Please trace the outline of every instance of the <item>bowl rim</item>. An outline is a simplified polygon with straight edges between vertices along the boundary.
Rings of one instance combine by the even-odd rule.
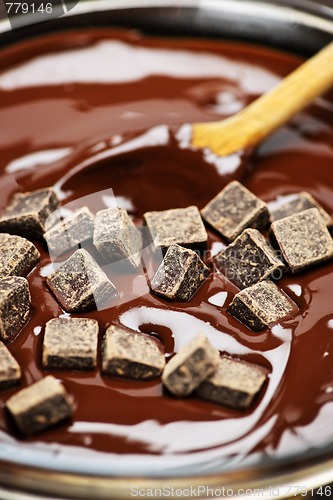
[[[67,12],[64,16],[75,16],[93,12],[102,12],[108,10],[142,9],[153,8],[166,9],[176,7],[180,8],[211,9],[221,10],[221,4],[224,10],[235,13],[241,13],[246,5],[247,15],[250,16],[271,17],[273,13],[276,19],[293,23],[298,23],[321,30],[325,32],[333,34],[333,8],[323,5],[311,3],[309,0],[270,0],[268,3],[267,0],[223,0],[223,4],[220,0],[79,0],[76,6]],[[10,21],[7,18],[0,20],[0,34],[11,31]],[[32,18],[32,24],[37,23]]]

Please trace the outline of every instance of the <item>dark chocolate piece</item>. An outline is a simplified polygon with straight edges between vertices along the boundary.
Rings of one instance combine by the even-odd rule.
[[[243,230],[250,227],[252,228],[263,229],[269,224],[269,214],[267,206],[262,200],[257,197],[241,184],[237,181],[232,181],[201,210],[202,217],[229,242],[233,241]]]
[[[254,398],[258,393],[262,387],[267,377],[263,369],[259,366],[226,357],[221,357],[216,372],[212,375],[199,386],[197,390],[197,395],[202,398],[211,401],[237,409],[247,409],[252,403]]]
[[[255,229],[246,229],[238,236],[234,242],[215,256],[214,261],[217,268],[224,273],[226,277],[241,289],[245,288],[265,279],[271,277],[277,279],[281,278],[283,270],[285,269],[283,262],[277,257],[273,249],[266,241],[263,235]]]
[[[13,356],[4,344],[0,340],[0,390],[6,389],[18,384],[21,377],[21,369],[19,365]]]
[[[5,233],[0,233],[0,279],[1,279],[7,276],[21,276],[25,277],[33,268],[37,263],[39,261],[40,255],[37,249],[31,242],[24,238],[18,236]]]
[[[275,221],[272,225],[272,232],[292,273],[298,272],[331,259],[333,256],[333,241],[329,232],[317,208],[312,208],[300,213]]]
[[[260,331],[281,320],[290,318],[297,314],[298,308],[296,304],[279,288],[272,282],[268,280],[263,281],[243,290],[237,294],[227,309],[229,313],[249,328],[255,331]]]
[[[5,342],[10,342],[20,331],[26,322],[29,316],[31,300],[28,282],[24,277],[19,277],[13,276],[11,277],[7,277],[0,280],[0,337]]]
[[[140,233],[124,208],[109,208],[98,212],[95,219],[94,236],[94,245],[106,261],[116,261],[123,260],[136,270],[141,265],[141,254],[142,242]]]
[[[177,244],[189,248],[201,250],[207,247],[207,234],[198,209],[196,206],[190,206],[186,208],[173,209],[162,211],[145,212],[144,217],[150,233],[153,243],[155,249],[161,248],[164,253],[170,245]]]
[[[73,369],[84,370],[96,368],[97,358],[97,351],[98,333],[99,329],[97,321],[93,319],[81,318],[54,318],[46,323],[43,345],[43,350],[42,363],[44,368],[51,369]]]
[[[187,301],[194,295],[209,273],[209,269],[207,267],[194,250],[184,248],[178,245],[171,245],[168,250],[162,262],[150,283],[151,289],[154,293],[170,300]]]
[[[85,242],[93,237],[94,217],[88,207],[82,207],[76,211],[69,217],[64,220],[59,222],[50,229],[45,232],[44,237],[47,243],[50,253],[56,255],[60,255],[66,251]]]
[[[307,192],[303,191],[303,192],[292,194],[284,197],[268,204],[268,206],[270,213],[270,217],[272,222],[301,212],[311,208],[317,208],[321,215],[326,226],[332,227],[333,223],[331,216],[327,213],[321,205]]]
[[[188,395],[193,391],[209,376],[216,370],[219,362],[219,352],[208,340],[205,334],[200,333],[187,344],[174,356],[170,359],[165,368],[162,377],[162,382],[167,389],[174,395],[178,397],[183,397]]]
[[[53,189],[51,187],[30,192],[15,194],[11,202],[7,207],[0,219],[0,232],[6,232],[23,236],[30,238],[38,238],[44,235],[45,229],[45,223],[48,216],[58,208],[60,203]]]
[[[134,331],[119,325],[112,325],[107,329],[103,340],[102,359],[102,370],[106,375],[125,377],[131,379],[151,379],[160,376],[165,365],[165,358],[162,346],[158,340],[146,334]]]
[[[78,250],[55,271],[47,277],[47,284],[63,308],[69,312],[80,312],[90,310],[95,308],[100,309],[110,308],[112,300],[117,296],[117,291],[114,285],[108,278],[104,272],[85,249]]]
[[[13,418],[20,432],[25,435],[31,435],[46,429],[71,416],[73,409],[73,398],[67,392],[62,384],[52,376],[48,376],[43,379],[20,391],[7,400],[6,406]]]

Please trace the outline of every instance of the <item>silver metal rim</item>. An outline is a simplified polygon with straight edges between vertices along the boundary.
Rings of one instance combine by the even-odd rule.
[[[204,9],[220,10],[223,4],[223,10],[235,14],[243,13],[246,4],[246,12],[249,17],[274,18],[281,21],[285,21],[291,23],[302,24],[311,28],[314,28],[333,35],[333,22],[325,19],[319,15],[294,9],[283,4],[269,4],[265,2],[246,0],[242,2],[236,2],[233,0],[82,0],[71,10],[64,15],[69,16],[74,16],[94,12],[101,12],[111,10],[160,7],[158,8],[178,7]],[[10,22],[6,19],[0,22],[0,34],[11,31]],[[328,12],[332,12],[333,16],[333,9],[326,7],[317,6],[318,14]]]

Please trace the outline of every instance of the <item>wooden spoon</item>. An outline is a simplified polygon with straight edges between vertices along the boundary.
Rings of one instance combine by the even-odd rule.
[[[192,124],[192,145],[199,148],[208,148],[218,156],[226,156],[248,147],[257,145],[279,127],[284,124],[299,111],[307,106],[314,98],[319,96],[333,85],[333,42],[309,59],[284,79],[273,89],[259,98],[247,107],[235,115],[222,121]]]

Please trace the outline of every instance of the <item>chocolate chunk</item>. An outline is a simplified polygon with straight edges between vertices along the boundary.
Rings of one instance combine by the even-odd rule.
[[[25,277],[33,268],[39,260],[40,254],[34,245],[26,239],[18,236],[2,233],[0,236],[0,279],[1,279],[7,276],[21,276]]]
[[[236,295],[227,309],[229,313],[252,330],[256,331],[260,331],[281,320],[290,318],[297,314],[298,308],[294,302],[280,289],[272,282],[268,280],[263,281],[243,290]]]
[[[80,312],[90,310],[95,308],[102,309],[110,307],[112,301],[117,295],[116,288],[103,271],[85,249],[79,249],[56,270],[47,277],[47,284],[63,308],[69,312]]]
[[[317,208],[312,208],[297,214],[275,221],[272,225],[272,232],[292,273],[295,273],[312,266],[319,264],[332,258],[333,256],[333,242],[329,232]]]
[[[177,244],[189,248],[201,250],[207,247],[207,234],[201,218],[199,210],[196,206],[190,206],[186,208],[173,209],[162,211],[145,212],[144,217],[150,233],[153,243],[155,249],[161,248],[164,253],[170,245]]]
[[[7,207],[4,213],[0,219],[0,232],[6,232],[23,236],[30,238],[38,238],[44,235],[45,229],[45,222],[49,215],[59,207],[59,201],[53,189],[51,188],[37,190],[32,192],[20,193],[15,194],[11,202]]]
[[[268,204],[268,206],[270,213],[270,217],[272,222],[301,212],[311,208],[317,208],[321,215],[326,226],[332,227],[333,223],[331,216],[327,213],[321,205],[313,198],[311,194],[303,191],[303,192],[292,194],[281,198],[275,201]]]
[[[122,208],[111,208],[99,211],[96,215],[94,231],[94,244],[97,249],[105,260],[112,261],[124,260],[124,263],[128,263],[131,267],[135,269],[139,267],[141,263],[141,253],[142,244],[140,232],[133,223],[126,210]]]
[[[165,363],[165,356],[160,342],[156,339],[146,334],[134,331],[119,325],[112,325],[107,329],[103,340],[102,359],[102,367],[103,373],[113,376],[118,376],[133,379],[150,379],[158,377],[162,373]]]
[[[18,363],[4,344],[0,341],[0,391],[11,387],[17,384],[21,377],[21,369]]]
[[[73,398],[67,392],[61,383],[51,375],[22,390],[7,400],[6,406],[15,421],[18,428],[23,435],[30,435],[42,431],[71,416],[73,409]]]
[[[204,333],[200,333],[187,344],[174,356],[170,359],[165,368],[162,377],[162,381],[165,387],[173,394],[178,397],[183,397],[188,395],[194,390],[210,375],[216,370],[219,362],[219,351],[212,346]]]
[[[97,359],[97,351],[98,333],[99,329],[97,321],[93,319],[81,318],[54,318],[46,323],[43,345],[43,350],[42,363],[44,368],[51,369],[73,369],[84,370],[96,367]]]
[[[246,229],[238,236],[234,242],[215,256],[214,261],[218,269],[223,272],[228,279],[241,289],[248,287],[271,276],[276,279],[280,278],[285,267],[261,233],[255,229]]]
[[[76,211],[69,217],[64,220],[59,222],[50,229],[45,232],[44,237],[47,243],[50,253],[56,255],[60,255],[64,252],[87,241],[93,237],[94,217],[93,215],[87,207],[82,207]]]
[[[234,240],[243,230],[250,227],[252,228],[263,229],[269,224],[269,213],[266,204],[237,181],[232,181],[201,210],[202,217],[229,242]]]
[[[26,322],[29,316],[31,300],[28,282],[24,277],[14,277],[7,277],[0,280],[0,337],[5,342],[10,342],[20,331]]]
[[[170,300],[187,301],[194,295],[209,273],[209,269],[207,267],[194,250],[184,248],[178,245],[171,245],[168,250],[162,262],[150,283],[151,289],[154,293]]]
[[[217,371],[201,384],[197,390],[197,395],[202,398],[237,409],[247,409],[252,403],[254,398],[258,393],[262,387],[267,377],[263,369],[259,366],[226,357],[220,358]]]

